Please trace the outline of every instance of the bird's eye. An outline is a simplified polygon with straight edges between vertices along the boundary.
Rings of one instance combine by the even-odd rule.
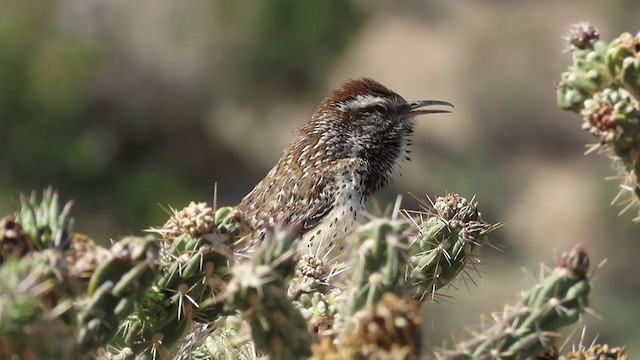
[[[378,113],[383,114],[387,112],[387,107],[383,105],[379,104],[373,107],[373,110]]]

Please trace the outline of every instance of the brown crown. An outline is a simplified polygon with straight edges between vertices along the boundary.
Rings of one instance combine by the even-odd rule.
[[[358,95],[369,95],[384,96],[399,97],[399,95],[378,82],[370,78],[360,78],[351,80],[343,84],[334,90],[325,98],[324,102],[328,103],[345,102],[351,100]]]

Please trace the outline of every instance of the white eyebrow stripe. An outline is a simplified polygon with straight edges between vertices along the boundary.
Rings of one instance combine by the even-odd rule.
[[[358,95],[353,99],[346,102],[342,107],[345,109],[360,109],[374,105],[381,104],[385,104],[387,100],[381,97],[368,94],[363,95]]]

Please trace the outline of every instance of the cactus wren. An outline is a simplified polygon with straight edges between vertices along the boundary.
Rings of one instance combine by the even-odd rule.
[[[344,244],[343,239],[357,223],[361,223],[365,214],[365,203],[369,197],[387,185],[392,175],[402,160],[407,159],[409,138],[413,131],[414,117],[418,115],[451,112],[447,110],[423,108],[432,105],[454,106],[447,102],[434,100],[409,101],[372,79],[364,78],[349,81],[331,92],[320,104],[309,121],[297,131],[297,135],[277,163],[249,194],[245,196],[237,207],[254,229],[260,229],[278,223],[302,225],[304,234],[301,245],[309,247],[314,253],[318,251],[322,254],[341,250]]]

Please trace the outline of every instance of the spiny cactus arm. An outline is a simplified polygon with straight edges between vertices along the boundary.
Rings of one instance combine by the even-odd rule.
[[[154,280],[159,259],[158,254],[158,243],[152,238],[126,237],[112,245],[110,252],[110,257],[97,268],[89,283],[88,292],[89,296],[78,316],[78,343],[86,352],[104,345],[114,337],[119,327],[119,324],[127,318],[141,300]]]
[[[634,36],[625,32],[609,43],[600,40],[597,30],[591,24],[582,23],[573,26],[568,37],[573,58],[573,64],[562,74],[557,86],[558,105],[564,109],[580,113],[583,117],[583,129],[588,130],[599,142],[591,147],[589,152],[599,149],[604,149],[613,153],[612,159],[616,168],[620,170],[620,177],[623,181],[620,192],[613,202],[620,201],[621,195],[629,193],[630,197],[621,201],[624,206],[622,212],[635,205],[640,204],[640,188],[638,184],[638,175],[640,168],[640,33]]]
[[[352,278],[353,286],[350,303],[350,309],[353,314],[363,308],[377,303],[385,293],[392,292],[402,296],[409,292],[409,288],[404,278],[404,272],[407,267],[408,251],[408,240],[404,233],[409,224],[403,221],[391,221],[383,219],[375,219],[357,230],[358,243],[351,266],[353,273]]]
[[[473,338],[457,344],[455,350],[446,350],[436,353],[436,357],[441,360],[494,359],[517,359],[536,356],[547,349],[558,335],[557,330],[576,322],[588,306],[588,296],[590,289],[588,274],[589,259],[584,246],[578,245],[563,254],[557,267],[537,285],[526,293],[517,305],[505,308],[503,312],[494,316],[496,323],[492,326],[474,333]]]
[[[225,230],[225,235],[220,231],[218,222],[231,226],[232,222],[228,217],[228,207],[215,211],[203,203],[192,203],[180,211],[173,210],[172,216],[163,228],[150,230],[163,236],[160,246],[159,276],[141,301],[140,305],[119,327],[119,334],[111,343],[117,346],[130,348],[138,359],[157,359],[160,354],[170,354],[177,351],[176,347],[194,321],[209,323],[226,314],[219,297],[227,281],[229,263],[234,255],[230,245],[235,239]],[[200,344],[193,344],[194,349]]]
[[[254,345],[250,338],[250,330],[248,324],[239,317],[234,315],[223,318],[218,324],[214,325],[210,335],[205,338],[201,345],[193,351],[185,354],[181,357],[177,357],[173,360],[185,360],[189,359],[198,360],[223,359],[228,358],[231,354],[235,359],[242,360],[251,360],[256,358]]]
[[[579,112],[585,100],[604,88],[612,81],[610,72],[604,60],[607,52],[607,44],[599,39],[599,31],[589,23],[583,22],[574,25],[570,28],[567,36],[568,50],[572,53],[573,65],[569,67],[569,71],[562,74],[557,86],[557,102],[562,109]]]
[[[396,358],[409,359],[419,357],[420,344],[406,342],[401,334],[407,332],[418,333],[420,318],[415,300],[426,298],[422,285],[430,280],[429,290],[435,283],[438,288],[449,283],[462,271],[469,259],[477,260],[471,250],[486,242],[486,235],[494,227],[481,221],[475,201],[470,205],[466,200],[456,195],[441,198],[434,204],[420,212],[408,213],[406,219],[398,220],[399,204],[391,218],[374,219],[354,231],[353,238],[354,246],[349,267],[352,275],[345,294],[341,294],[339,285],[333,293],[317,294],[301,302],[309,323],[322,330],[316,331],[319,341],[314,347],[314,358],[352,358],[378,356],[383,358],[394,352]],[[409,309],[415,309],[415,316],[402,317],[398,314],[392,316],[393,310],[398,307],[410,313]],[[338,315],[324,312],[319,309],[338,309]],[[405,324],[397,329],[392,324]],[[455,242],[451,238],[460,240]]]
[[[409,240],[410,268],[408,274],[408,280],[420,300],[435,299],[438,291],[453,281],[456,277],[478,261],[478,249],[488,242],[488,234],[498,228],[501,224],[489,224],[482,219],[478,208],[478,204],[473,197],[470,201],[457,194],[452,193],[432,200],[423,201],[422,211],[404,211],[413,226],[410,230]]]
[[[0,268],[0,358],[87,358],[76,352],[76,343],[74,337],[74,321],[73,296],[66,277],[64,259],[57,250],[49,249],[18,259],[14,257],[8,259]]]
[[[297,359],[310,355],[310,338],[305,320],[300,312],[292,303],[287,296],[287,285],[286,280],[292,276],[295,270],[296,258],[297,253],[293,245],[298,233],[295,228],[287,231],[276,229],[268,232],[262,246],[257,249],[249,262],[237,264],[232,268],[232,276],[226,291],[226,304],[231,308],[240,311],[243,317],[250,325],[252,338],[257,351],[269,355],[275,359]]]

